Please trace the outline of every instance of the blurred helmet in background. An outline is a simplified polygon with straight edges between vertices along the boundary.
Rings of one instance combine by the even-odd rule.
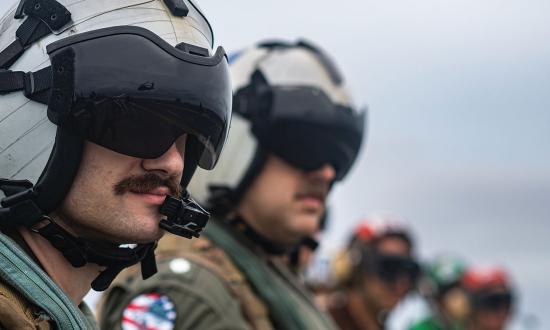
[[[484,267],[474,266],[467,269],[462,279],[462,285],[467,291],[470,302],[471,310],[469,322],[473,328],[488,329],[504,329],[506,324],[512,313],[516,298],[514,292],[510,278],[504,268],[496,266],[490,267]]]
[[[409,273],[414,282],[419,274],[419,266],[413,259],[414,246],[411,231],[401,217],[389,214],[376,214],[363,219],[354,229],[347,248],[339,252],[334,258],[332,264],[333,274],[335,282],[343,286],[356,285],[366,273],[371,272],[391,280],[403,272]],[[395,238],[402,241],[405,246],[405,250],[398,253],[379,251],[378,244],[387,238]]]
[[[461,279],[466,269],[466,263],[461,258],[450,255],[444,255],[438,257],[425,266],[424,272],[429,282],[429,294],[433,296],[439,296],[445,293],[449,289],[455,286],[460,285]]]
[[[189,192],[200,201],[207,201],[210,187],[215,187],[212,204],[217,205],[222,204],[217,196],[224,196],[228,208],[236,206],[244,193],[261,170],[268,153],[273,153],[299,169],[308,171],[316,169],[329,162],[336,170],[336,181],[344,178],[357,157],[363,138],[365,113],[358,111],[351,101],[341,75],[334,63],[322,50],[305,41],[295,43],[275,42],[263,42],[229,56],[234,90],[233,117],[225,154],[216,169],[209,173],[199,171],[190,183]]]

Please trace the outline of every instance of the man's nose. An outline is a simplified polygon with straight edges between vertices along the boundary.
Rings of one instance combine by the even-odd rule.
[[[395,291],[399,296],[403,296],[410,290],[411,286],[411,280],[405,275],[400,275],[393,284],[393,288]]]
[[[333,165],[329,164],[330,163],[325,163],[325,164],[318,168],[314,170],[307,173],[308,177],[319,179],[320,179],[326,182],[331,182],[335,179],[336,175],[336,171]]]
[[[151,159],[143,159],[142,164],[143,169],[149,172],[157,172],[167,176],[180,176],[183,171],[184,167],[184,149],[182,152],[181,148],[178,148],[177,143],[173,143],[171,147],[163,154],[157,158]]]

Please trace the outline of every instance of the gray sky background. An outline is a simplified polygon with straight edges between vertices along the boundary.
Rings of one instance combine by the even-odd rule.
[[[407,218],[415,232],[421,257],[429,258],[441,252],[454,252],[475,263],[505,265],[511,272],[520,293],[519,319],[514,328],[525,329],[525,315],[536,315],[539,329],[550,329],[547,303],[550,296],[550,244],[548,237],[550,227],[550,0],[429,0],[349,1],[303,0],[299,1],[201,0],[200,4],[215,29],[217,43],[232,51],[269,37],[292,39],[303,36],[322,46],[338,62],[358,103],[369,106],[369,127],[368,140],[354,169],[346,181],[335,189],[331,199],[333,210],[332,222],[324,242],[324,251],[328,254],[343,243],[352,227],[361,217],[377,211],[391,211]],[[4,12],[14,0],[0,0],[0,12]]]
[[[287,38],[306,37],[324,47],[340,65],[358,103],[369,106],[370,118],[368,140],[357,164],[348,179],[335,190],[331,199],[333,207],[332,223],[323,243],[325,254],[344,243],[350,230],[361,217],[377,211],[390,211],[406,217],[415,232],[421,257],[429,258],[442,252],[454,252],[474,263],[504,265],[509,269],[520,292],[519,317],[514,328],[524,329],[526,315],[537,315],[539,329],[550,329],[547,303],[550,295],[550,243],[547,237],[550,230],[550,5],[546,0],[516,0],[324,1],[289,1],[203,0],[199,3],[213,24],[217,41],[230,52],[267,37]]]

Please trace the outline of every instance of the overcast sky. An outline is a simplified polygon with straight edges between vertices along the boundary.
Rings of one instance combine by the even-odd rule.
[[[550,296],[550,243],[548,239],[550,229],[550,41],[550,0],[522,0],[318,1],[288,1],[202,0],[200,4],[213,24],[217,41],[229,50],[235,50],[267,37],[288,38],[306,37],[324,47],[340,65],[358,103],[369,106],[370,117],[368,139],[359,160],[347,181],[337,187],[332,197],[333,215],[324,249],[329,252],[343,243],[352,227],[361,217],[377,211],[390,211],[406,217],[415,232],[421,256],[427,258],[442,252],[455,252],[473,263],[506,265],[520,290],[520,315],[535,314],[539,320],[538,329],[550,329],[546,303]]]
[[[325,240],[324,251],[328,253],[343,243],[349,231],[362,216],[381,210],[399,214],[407,218],[415,232],[421,256],[427,258],[442,252],[455,252],[476,263],[505,265],[510,270],[520,293],[520,315],[537,315],[539,329],[550,329],[550,319],[546,305],[550,296],[550,245],[548,238],[550,231],[550,12],[550,0],[438,0],[341,1],[311,0],[289,1],[201,0],[200,4],[214,26],[217,43],[232,51],[268,37],[291,39],[305,37],[322,46],[339,64],[358,103],[369,107],[368,140],[357,163],[347,181],[337,187],[332,196],[333,214],[331,226]],[[6,10],[11,0],[0,0],[0,12]]]

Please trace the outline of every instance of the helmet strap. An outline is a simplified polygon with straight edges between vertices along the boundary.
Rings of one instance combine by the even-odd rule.
[[[103,244],[80,238],[74,236],[52,220],[49,216],[45,216],[42,218],[48,222],[45,226],[38,228],[31,227],[31,231],[39,234],[50,242],[54,247],[60,251],[73,267],[81,267],[85,265],[89,262],[108,267],[98,275],[91,285],[94,290],[101,291],[107,289],[118,273],[125,268],[142,261],[142,276],[145,279],[153,275],[157,271],[153,252],[157,242],[146,244],[139,244],[134,248],[122,248],[109,244]]]
[[[55,31],[59,31],[71,21],[71,13],[61,4],[54,0],[21,0],[13,18],[20,19],[26,17],[25,21],[20,25],[16,32],[16,38],[13,42],[0,52],[0,69],[7,69],[20,58],[20,57],[32,44]]]
[[[134,249],[121,249],[112,245],[101,244],[80,238],[76,238],[46,216],[55,210],[61,203],[67,194],[79,168],[83,147],[83,139],[74,135],[62,128],[58,127],[54,146],[46,167],[35,186],[27,180],[0,179],[0,189],[5,193],[6,197],[0,201],[0,226],[7,227],[25,226],[45,237],[53,246],[57,248],[74,267],[80,267],[89,262],[97,263],[108,268],[100,274],[92,284],[92,288],[98,291],[105,290],[120,271],[124,268],[142,261],[142,276],[146,278],[156,273],[156,265],[153,252],[156,242],[143,245],[139,245]],[[47,225],[37,230],[31,227],[42,220],[49,220]]]

